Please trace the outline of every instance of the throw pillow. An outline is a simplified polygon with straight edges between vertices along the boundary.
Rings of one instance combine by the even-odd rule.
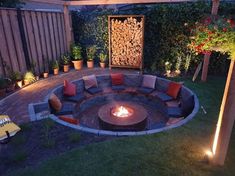
[[[64,95],[67,96],[75,96],[76,94],[76,85],[67,81],[68,80],[64,80]]]
[[[156,76],[149,75],[145,75],[143,76],[142,87],[144,87],[154,89],[155,87],[156,80]]]
[[[117,74],[111,74],[111,81],[113,86],[122,85],[124,84],[124,75],[120,73],[115,73]]]
[[[49,99],[49,103],[52,108],[57,112],[59,112],[61,110],[62,106],[62,104],[58,97],[53,93],[53,95],[52,93]]]
[[[76,85],[67,81],[68,80],[64,80],[64,85],[63,94],[66,96],[75,96],[76,94]]]
[[[167,94],[175,99],[177,98],[180,90],[182,86],[183,85],[175,82],[170,82],[170,84],[169,84],[167,92],[166,91]]]
[[[88,89],[92,87],[98,87],[98,85],[97,80],[95,75],[91,75],[89,76],[84,76],[83,78],[85,85],[85,89]]]
[[[175,124],[184,119],[185,118],[169,118],[169,119],[166,124],[167,126]]]
[[[78,119],[76,119],[69,117],[63,116],[59,116],[59,119],[72,124],[76,124],[75,125],[79,123]]]

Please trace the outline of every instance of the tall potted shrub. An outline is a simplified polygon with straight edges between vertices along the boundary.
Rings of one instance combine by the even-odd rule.
[[[91,45],[93,46],[89,46],[86,50],[87,56],[87,67],[89,68],[93,68],[94,66],[94,59],[97,49],[96,45]]]
[[[59,64],[57,60],[54,60],[52,64],[52,67],[54,75],[58,75],[59,73]]]
[[[107,54],[104,54],[102,51],[99,55],[100,62],[100,66],[101,68],[105,68],[105,66],[107,58]]]
[[[80,45],[73,45],[72,48],[72,56],[73,60],[72,61],[74,65],[75,70],[79,70],[82,69],[83,64],[82,55],[82,49]]]
[[[61,59],[63,67],[63,71],[65,72],[69,72],[70,61],[70,57],[69,54],[63,54],[61,57]]]

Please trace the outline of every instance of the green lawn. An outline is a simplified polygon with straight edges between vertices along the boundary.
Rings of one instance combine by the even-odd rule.
[[[188,175],[192,176],[217,175],[226,176],[231,175],[235,175],[235,132],[233,132],[228,153],[224,167],[219,167],[211,166],[203,162],[204,151],[209,147],[212,141],[217,119],[225,82],[225,78],[215,77],[209,77],[209,81],[205,83],[198,82],[193,84],[190,80],[185,80],[185,85],[192,89],[198,96],[201,105],[203,105],[207,112],[206,116],[200,109],[196,117],[187,124],[181,127],[164,132],[152,135],[148,135],[136,137],[129,137],[117,138],[113,140],[99,143],[92,144],[72,150],[42,163],[36,167],[32,168],[25,168],[10,174],[20,176],[30,176],[75,175],[123,175],[134,175],[163,176]]]

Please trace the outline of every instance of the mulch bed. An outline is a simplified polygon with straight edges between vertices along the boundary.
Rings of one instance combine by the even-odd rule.
[[[9,143],[5,144],[0,144],[0,172],[2,176],[9,171],[11,171],[22,168],[26,166],[34,166],[43,161],[70,150],[76,148],[93,143],[100,142],[112,139],[116,137],[104,136],[99,136],[91,134],[81,132],[68,127],[63,126],[49,119],[44,120],[35,122],[28,123],[21,126],[21,131],[12,138]]]

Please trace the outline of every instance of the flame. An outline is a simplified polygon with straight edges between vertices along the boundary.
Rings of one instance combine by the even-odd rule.
[[[117,111],[116,111],[112,114],[118,117],[128,117],[130,114],[128,110],[123,106],[121,106],[117,108]]]

